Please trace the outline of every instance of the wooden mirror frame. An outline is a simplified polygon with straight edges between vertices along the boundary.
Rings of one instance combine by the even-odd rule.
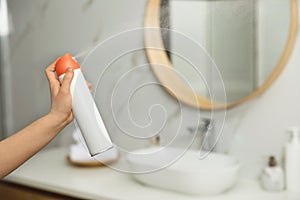
[[[172,64],[166,52],[162,50],[165,49],[161,33],[161,31],[155,31],[150,33],[146,30],[144,35],[146,52],[148,60],[157,78],[171,95],[187,105],[197,108],[206,110],[219,109],[229,109],[251,100],[264,92],[277,78],[281,73],[286,65],[292,53],[294,48],[298,30],[298,5],[297,0],[290,0],[290,23],[288,39],[283,52],[275,68],[264,83],[249,95],[233,103],[225,104],[216,103],[209,99],[193,92],[173,70],[166,70],[156,66],[158,65],[172,68]],[[160,16],[161,0],[148,0],[146,8],[144,24],[145,30],[150,29],[155,29],[159,30],[160,26]],[[162,49],[159,51],[156,49]]]

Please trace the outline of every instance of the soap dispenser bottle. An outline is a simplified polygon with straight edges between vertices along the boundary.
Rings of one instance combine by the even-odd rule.
[[[268,165],[265,167],[262,173],[261,179],[261,183],[263,188],[268,191],[282,191],[284,188],[284,174],[282,169],[278,164],[274,156],[270,156],[269,159]]]
[[[286,188],[288,191],[293,192],[300,193],[300,138],[299,129],[298,127],[294,127],[289,129],[290,134],[290,138],[286,146],[285,151],[285,160],[286,180]]]

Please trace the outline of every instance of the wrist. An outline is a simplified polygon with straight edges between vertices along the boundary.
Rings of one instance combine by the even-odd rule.
[[[44,117],[48,118],[48,119],[51,123],[56,128],[60,130],[62,129],[70,123],[66,118],[51,112],[49,113]]]

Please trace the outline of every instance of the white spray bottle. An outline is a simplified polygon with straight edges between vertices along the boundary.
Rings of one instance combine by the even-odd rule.
[[[102,153],[113,147],[111,140],[98,110],[94,100],[90,92],[85,79],[78,63],[70,54],[66,54],[59,59],[56,63],[55,68],[57,75],[60,81],[62,81],[68,68],[72,68],[74,71],[74,76],[70,87],[72,98],[72,109],[78,125],[81,131],[88,148],[89,152],[92,156]]]
[[[285,160],[286,180],[286,187],[288,191],[296,193],[300,193],[300,129],[297,127],[293,127],[289,129],[290,135],[290,139],[288,143],[286,144],[285,155]]]

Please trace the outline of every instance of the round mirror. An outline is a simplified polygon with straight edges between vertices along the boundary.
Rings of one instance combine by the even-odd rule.
[[[293,50],[297,34],[298,20],[297,0],[188,0],[148,0],[145,18],[145,28],[155,28],[161,31],[151,31],[151,34],[145,31],[145,43],[148,60],[152,66],[161,65],[172,68],[176,73],[171,74],[153,67],[154,73],[170,94],[186,104],[202,109],[219,109],[230,108],[250,100],[259,95],[273,83],[285,67]],[[184,54],[204,58],[199,52],[205,52],[207,57],[218,69],[214,71],[205,59],[196,63],[192,63],[183,56],[177,53],[179,49],[184,49]],[[190,45],[181,41],[177,35],[181,35],[197,45]],[[215,77],[217,72],[222,78],[221,83],[216,83]],[[225,94],[226,98],[217,94]],[[211,98],[212,90],[215,95]]]

